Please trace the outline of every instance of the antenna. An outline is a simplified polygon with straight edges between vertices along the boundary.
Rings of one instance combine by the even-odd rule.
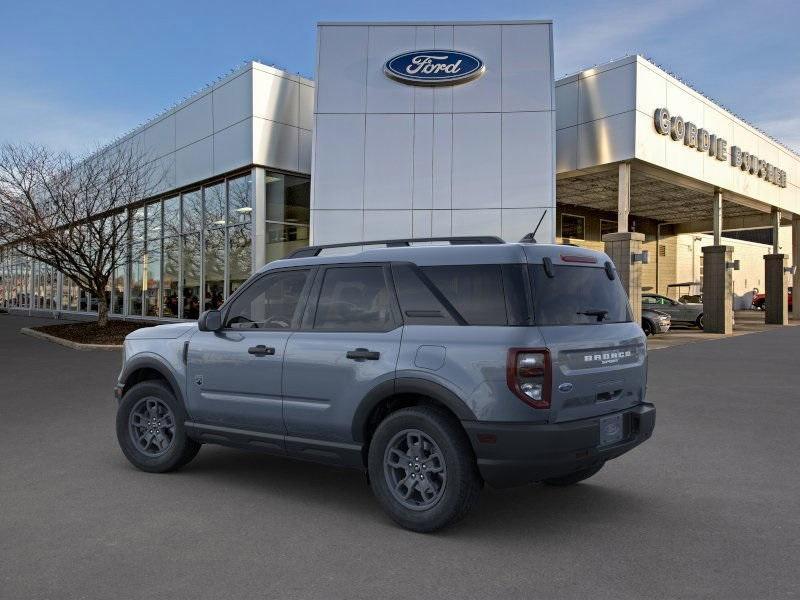
[[[533,232],[526,234],[520,241],[520,243],[537,243],[535,236],[543,220],[546,215],[548,209],[545,209],[536,226]]]

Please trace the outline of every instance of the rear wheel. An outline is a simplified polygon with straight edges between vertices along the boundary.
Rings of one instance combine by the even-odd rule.
[[[124,395],[117,412],[116,427],[118,442],[126,458],[136,467],[146,472],[166,472],[178,469],[193,459],[199,451],[201,444],[189,438],[186,433],[184,425],[186,414],[184,408],[167,385],[159,381],[144,381],[133,386]]]
[[[445,412],[431,407],[411,407],[394,412],[381,422],[374,435],[369,448],[368,467],[372,489],[381,506],[395,522],[407,529],[419,532],[430,532],[453,524],[463,518],[477,502],[482,484],[473,453],[466,435],[455,420]]]
[[[555,486],[569,486],[580,482],[591,477],[601,470],[604,465],[604,461],[596,465],[561,477],[549,478],[542,481],[542,482],[548,485]]]
[[[696,320],[696,324],[698,328],[703,329],[704,329],[704,314],[700,314]]]

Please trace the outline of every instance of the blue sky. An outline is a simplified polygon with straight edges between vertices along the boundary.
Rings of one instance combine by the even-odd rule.
[[[0,11],[0,141],[35,141],[80,152],[124,133],[249,58],[313,77],[316,21],[323,20],[458,20],[550,18],[554,20],[556,77],[635,52],[646,55],[700,91],[800,152],[800,3],[780,0],[776,2],[681,0],[648,4],[632,0],[535,2],[516,0],[440,0],[393,2],[344,0],[328,1],[291,0],[158,2],[149,0],[130,2],[98,1],[48,2],[31,0],[27,2],[3,2]]]

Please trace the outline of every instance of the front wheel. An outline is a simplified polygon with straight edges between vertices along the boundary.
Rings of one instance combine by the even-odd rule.
[[[655,331],[653,324],[650,321],[646,320],[643,324],[643,328],[645,335],[649,337],[649,336],[654,335]]]
[[[116,428],[118,442],[126,458],[135,466],[144,471],[161,473],[178,469],[193,459],[202,445],[188,437],[184,425],[186,414],[182,405],[175,397],[171,389],[165,383],[150,380],[136,384],[125,393],[117,411]]]
[[[372,489],[382,507],[394,521],[404,528],[418,532],[430,532],[453,524],[463,518],[476,505],[483,483],[478,472],[475,458],[466,435],[454,418],[442,411],[431,407],[411,407],[392,413],[378,426],[369,447],[368,468]]]
[[[696,322],[697,327],[702,330],[704,329],[704,314],[700,314],[697,319]]]

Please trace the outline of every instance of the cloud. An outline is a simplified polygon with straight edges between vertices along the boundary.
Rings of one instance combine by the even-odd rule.
[[[656,10],[648,8],[636,1],[628,2],[604,3],[600,11],[575,8],[555,22],[555,47],[556,77],[574,72],[630,54],[645,53],[649,45],[642,42],[658,37],[660,47],[664,42],[663,34],[676,31],[671,24],[684,22],[688,14],[702,11],[704,0],[677,0],[669,3],[668,10]]]
[[[0,135],[0,143],[12,143],[29,142],[40,143],[57,150],[66,150],[81,154],[129,130],[138,120],[128,112],[118,110],[74,105],[66,101],[60,101],[47,91],[35,91],[5,88],[0,90],[0,112],[3,116],[3,129]]]
[[[783,118],[776,118],[752,121],[754,125],[792,150],[800,156],[800,116],[792,115],[788,115]]]
[[[800,155],[800,118],[795,109],[800,93],[800,77],[794,77],[772,83],[769,88],[768,96],[761,99],[757,105],[759,110],[749,121],[764,132],[773,137]]]

